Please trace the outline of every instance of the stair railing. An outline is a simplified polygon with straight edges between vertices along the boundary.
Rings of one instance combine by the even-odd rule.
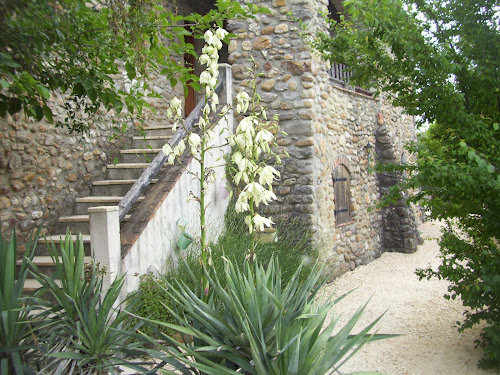
[[[122,199],[119,203],[119,220],[121,222],[141,195],[158,173],[168,159],[161,149],[154,159]],[[184,125],[180,126],[169,141],[168,144],[172,147],[176,146],[187,134],[199,120],[202,114],[203,107],[205,106],[205,100],[199,102],[193,110],[184,121]],[[230,68],[225,64],[221,64],[220,69],[223,71],[219,75],[219,82],[214,91],[218,94],[222,91],[223,87],[226,87],[226,92],[231,89],[226,82],[226,73]],[[229,97],[227,94],[225,98]]]

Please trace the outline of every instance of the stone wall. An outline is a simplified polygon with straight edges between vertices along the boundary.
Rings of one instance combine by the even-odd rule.
[[[239,90],[249,90],[250,73],[247,68],[251,67],[250,56],[255,60],[262,75],[257,82],[263,105],[267,106],[268,112],[280,114],[280,129],[289,134],[278,139],[279,147],[288,151],[290,157],[283,160],[281,168],[281,179],[275,188],[279,200],[264,209],[265,213],[272,216],[278,222],[298,221],[313,234],[314,243],[334,276],[378,257],[384,250],[384,212],[380,210],[369,210],[380,197],[379,181],[374,171],[376,135],[379,128],[386,128],[393,154],[402,155],[404,142],[415,138],[413,118],[403,114],[401,108],[393,108],[381,97],[375,99],[369,95],[358,93],[351,87],[340,85],[331,78],[328,71],[329,65],[315,56],[300,35],[299,19],[307,24],[307,29],[311,31],[324,26],[319,13],[327,11],[328,0],[268,0],[258,2],[262,6],[266,6],[271,10],[271,14],[260,16],[256,20],[230,22],[228,27],[236,36],[229,45],[229,61],[233,66],[234,85]],[[335,222],[335,206],[332,173],[338,164],[344,164],[350,172],[351,184],[351,221],[340,225]],[[370,143],[371,149],[365,148]]]
[[[0,119],[1,142],[0,155],[0,219],[2,226],[2,232],[14,227],[19,231],[24,233],[43,223],[46,232],[54,227],[59,216],[71,214],[76,197],[85,195],[90,189],[92,179],[101,177],[105,171],[105,166],[122,146],[125,139],[108,143],[108,138],[111,134],[109,118],[98,124],[92,126],[88,137],[77,135],[68,135],[66,129],[56,127],[43,121],[39,122],[25,118],[21,113],[6,119]],[[56,118],[63,116],[62,97],[55,97],[52,106]]]
[[[0,219],[2,234],[15,227],[21,237],[36,226],[43,226],[43,233],[52,233],[58,230],[57,225],[59,216],[72,215],[75,198],[87,195],[91,188],[93,180],[102,179],[106,171],[106,166],[119,156],[119,151],[131,145],[131,137],[138,134],[138,127],[161,125],[165,123],[165,111],[173,93],[182,98],[182,90],[179,84],[173,91],[165,76],[151,76],[151,89],[163,95],[166,99],[148,98],[149,103],[157,112],[145,108],[140,121],[128,121],[128,130],[122,137],[112,140],[114,121],[119,120],[114,112],[102,113],[92,119],[87,120],[90,130],[89,135],[69,134],[65,128],[57,128],[43,120],[39,122],[24,117],[22,113],[0,119]],[[65,117],[65,94],[56,92],[52,97],[48,105],[53,109],[55,123]],[[116,76],[116,83],[121,90],[129,90],[135,83],[128,80],[125,75]],[[185,5],[175,9],[185,14],[193,11]],[[168,9],[174,10],[172,6]]]
[[[237,90],[249,90],[250,73],[247,69],[253,66],[249,60],[252,55],[257,63],[259,73],[263,74],[257,82],[262,105],[266,106],[271,114],[278,113],[280,118],[280,129],[289,134],[278,139],[279,147],[288,150],[290,157],[284,159],[281,168],[281,180],[275,188],[278,197],[277,201],[264,209],[265,214],[272,215],[276,221],[285,222],[293,220],[306,227],[311,227],[314,210],[313,164],[314,156],[314,127],[312,107],[315,99],[313,87],[314,75],[318,73],[317,67],[313,72],[310,48],[299,35],[299,23],[291,20],[288,14],[291,10],[303,20],[311,19],[315,13],[315,2],[303,0],[269,0],[259,2],[259,5],[268,7],[272,14],[260,15],[257,19],[246,21],[237,20],[228,23],[228,30],[237,35],[229,44],[229,61],[233,69],[233,84]]]

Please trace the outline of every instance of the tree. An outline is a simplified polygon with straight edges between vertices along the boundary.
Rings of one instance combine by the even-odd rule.
[[[186,35],[201,36],[210,25],[217,23],[220,27],[225,19],[247,17],[261,8],[253,5],[245,7],[233,0],[216,0],[214,9],[204,15],[192,14],[185,16],[166,11],[157,0],[95,0],[90,2],[82,0],[2,0],[0,4],[0,117],[23,111],[26,116],[53,122],[51,109],[48,103],[51,93],[58,91],[68,96],[65,105],[67,112],[66,119],[56,125],[64,125],[72,132],[88,132],[88,119],[102,110],[113,110],[126,117],[141,113],[143,107],[148,107],[146,95],[156,96],[147,83],[148,77],[159,74],[166,75],[173,87],[180,81],[186,90],[189,85],[199,90],[198,80],[191,69],[177,58],[186,54],[197,56],[192,44],[186,41]],[[120,90],[115,81],[120,73],[125,73],[128,79],[136,82],[129,91]],[[185,27],[185,23],[190,25],[189,29]]]
[[[500,255],[499,251],[500,227],[500,61],[499,4],[497,0],[413,0],[350,0],[344,2],[346,13],[339,23],[331,22],[331,34],[321,33],[315,36],[312,43],[325,59],[338,63],[342,62],[350,66],[353,84],[377,88],[391,97],[393,104],[401,106],[410,114],[418,116],[420,125],[429,123],[429,127],[417,143],[408,146],[417,158],[415,164],[407,166],[412,175],[398,189],[417,188],[411,200],[420,202],[430,213],[431,218],[444,220],[446,224],[440,243],[442,263],[438,270],[419,270],[419,276],[444,278],[450,282],[448,298],[461,297],[466,310],[464,322],[459,323],[460,331],[483,320],[488,324],[478,342],[485,350],[480,366],[500,366]],[[387,199],[395,198],[398,192],[394,190]]]

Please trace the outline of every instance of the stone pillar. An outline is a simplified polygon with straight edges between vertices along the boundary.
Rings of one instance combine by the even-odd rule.
[[[107,289],[111,283],[121,272],[121,265],[122,261],[121,254],[119,211],[119,206],[100,206],[98,207],[92,207],[88,209],[90,222],[91,247],[95,259],[102,267],[106,267],[106,274],[103,281],[103,288]]]

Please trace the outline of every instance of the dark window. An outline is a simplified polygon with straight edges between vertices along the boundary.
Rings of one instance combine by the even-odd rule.
[[[334,170],[332,177],[333,176],[335,217],[336,223],[338,225],[351,221],[350,187],[350,174],[348,169],[344,165],[340,165]]]

